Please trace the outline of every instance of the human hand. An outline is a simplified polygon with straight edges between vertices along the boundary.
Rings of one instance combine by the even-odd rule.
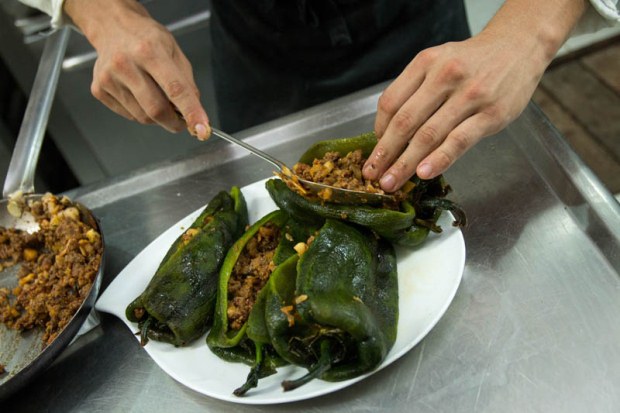
[[[172,132],[179,132],[187,127],[192,134],[203,140],[210,136],[209,119],[200,102],[199,93],[194,80],[191,64],[167,29],[151,18],[145,8],[133,0],[65,0],[65,11],[82,31],[96,50],[98,55],[94,68],[91,92],[95,97],[119,115],[144,124],[155,123]]]
[[[530,26],[539,23],[533,21],[527,8],[520,10],[529,0],[508,1],[489,26],[478,35],[462,42],[448,43],[422,51],[412,61],[399,77],[390,84],[379,99],[375,128],[379,140],[364,167],[363,174],[368,179],[379,180],[381,187],[388,192],[397,191],[414,173],[423,179],[430,179],[446,171],[455,161],[484,137],[497,133],[518,116],[528,103],[545,69],[583,10],[576,10],[574,15],[566,16],[566,24],[556,26],[557,32],[536,31]],[[565,0],[554,0],[550,3],[561,3]],[[544,31],[549,26],[545,19]]]

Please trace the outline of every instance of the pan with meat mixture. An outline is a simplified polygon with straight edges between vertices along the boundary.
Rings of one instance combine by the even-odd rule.
[[[43,339],[44,345],[49,345],[69,322],[80,307],[88,294],[99,270],[103,251],[103,245],[100,233],[85,220],[78,207],[66,197],[57,197],[51,194],[45,194],[42,198],[26,206],[28,212],[32,214],[40,229],[36,232],[32,233],[12,228],[0,228],[0,268],[5,268],[20,264],[17,274],[18,279],[16,287],[0,289],[0,321],[10,328],[22,331],[37,328],[44,329]]]

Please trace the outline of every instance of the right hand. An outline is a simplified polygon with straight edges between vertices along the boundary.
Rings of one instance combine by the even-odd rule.
[[[94,96],[116,113],[128,119],[137,121],[143,124],[157,124],[172,132],[179,132],[186,128],[201,140],[207,139],[210,134],[209,119],[201,103],[190,63],[168,30],[150,17],[146,9],[134,0],[65,0],[64,10],[81,30],[96,50],[98,55],[94,68],[91,91]]]

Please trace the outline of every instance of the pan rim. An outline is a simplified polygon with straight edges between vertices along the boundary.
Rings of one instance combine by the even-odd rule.
[[[78,309],[53,341],[47,346],[42,345],[36,356],[29,362],[15,372],[9,371],[6,378],[0,377],[0,400],[4,400],[24,387],[40,373],[46,370],[57,357],[70,345],[89,315],[91,311],[95,311],[94,306],[101,287],[106,258],[105,240],[99,219],[95,216],[89,208],[77,201],[71,200],[81,212],[87,214],[89,225],[94,225],[100,235],[102,244],[101,257],[98,270],[88,293]],[[6,206],[10,200],[3,198],[0,202],[0,217],[8,213]],[[44,194],[28,194],[23,196],[25,200],[40,199]],[[16,217],[15,221],[20,220]]]

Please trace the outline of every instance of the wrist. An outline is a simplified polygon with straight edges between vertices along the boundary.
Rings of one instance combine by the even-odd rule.
[[[587,7],[587,0],[547,0],[543,2],[536,0],[507,0],[502,7],[480,34],[484,36],[499,37],[505,39],[511,51],[521,51],[530,61],[537,62],[546,67],[553,59],[560,48],[569,36],[572,29],[577,24]]]

